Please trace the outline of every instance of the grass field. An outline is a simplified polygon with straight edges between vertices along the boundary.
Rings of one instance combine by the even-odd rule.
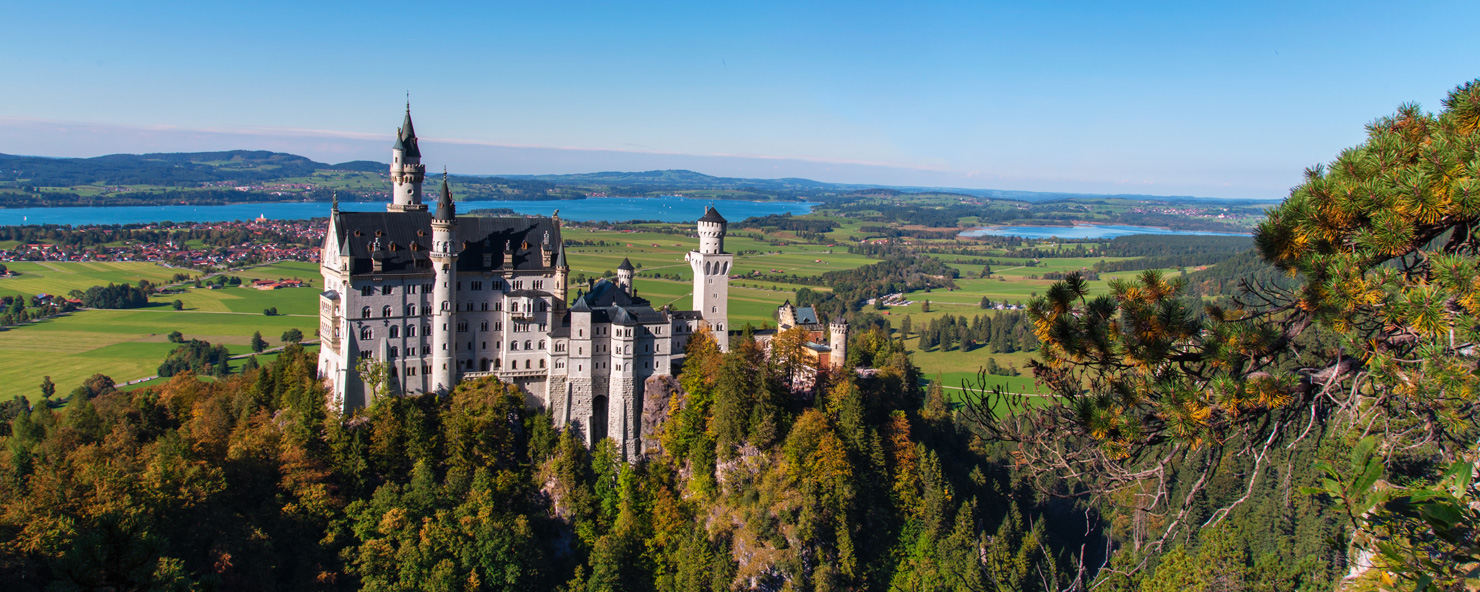
[[[0,279],[0,296],[9,295],[33,296],[40,293],[63,295],[74,289],[85,290],[89,287],[111,283],[135,284],[146,279],[154,283],[164,283],[181,270],[147,262],[41,262],[17,261],[4,263],[11,271],[19,272],[19,276]]]
[[[8,398],[13,395],[38,396],[41,377],[50,375],[61,393],[72,389],[88,376],[100,372],[121,382],[153,375],[161,360],[178,345],[167,342],[166,335],[178,329],[186,337],[227,345],[231,353],[248,353],[251,334],[259,330],[270,345],[277,345],[283,332],[295,327],[311,338],[318,324],[315,302],[318,289],[306,288],[264,291],[239,288],[229,288],[221,290],[195,290],[154,300],[149,307],[130,310],[85,310],[27,325],[0,330],[0,397]],[[176,298],[193,300],[199,307],[176,312],[166,303]],[[269,318],[261,310],[276,305],[283,314]]]

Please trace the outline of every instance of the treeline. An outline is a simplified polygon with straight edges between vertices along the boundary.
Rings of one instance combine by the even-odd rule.
[[[918,348],[922,351],[936,350],[942,352],[955,350],[965,352],[984,348],[993,353],[1008,353],[1037,350],[1039,343],[1027,314],[1020,311],[1003,311],[995,314],[975,315],[969,317],[948,314],[931,320],[924,327],[914,327],[908,315],[901,323],[900,329],[903,334],[917,333],[920,339]]]
[[[897,342],[875,331],[859,336],[858,350],[879,372],[870,379],[824,374],[810,396],[800,397],[788,387],[785,362],[748,345],[724,355],[701,337],[680,385],[645,444],[644,460],[630,464],[610,439],[587,449],[575,429],[557,430],[548,415],[526,408],[519,390],[491,379],[463,383],[447,396],[386,397],[352,418],[328,413],[312,355],[292,345],[269,365],[212,383],[183,372],[163,386],[77,397],[62,411],[18,401],[5,406],[11,433],[0,438],[0,535],[0,577],[19,592],[52,587],[131,589],[271,589],[652,590],[806,589],[811,590],[968,589],[1058,590],[1071,584],[1082,545],[1087,563],[1098,564],[1101,541],[1083,536],[1084,511],[1033,495],[972,443],[969,432],[955,422],[940,388],[919,392],[916,372]]]
[[[149,290],[144,287],[125,284],[116,284],[110,283],[106,286],[94,286],[83,292],[81,296],[82,306],[89,308],[110,309],[126,309],[143,307],[148,305]]]
[[[830,232],[839,227],[836,222],[828,220],[795,218],[789,213],[747,218],[736,225],[741,228],[770,229],[819,234]]]
[[[861,310],[864,301],[892,293],[928,289],[957,287],[953,280],[959,277],[958,270],[932,257],[894,250],[884,261],[851,270],[826,272],[814,278],[815,285],[830,286],[831,292],[812,290],[808,288],[798,289],[796,297],[798,306],[812,306],[830,318],[842,318],[845,314]]]
[[[171,377],[187,371],[203,375],[224,376],[230,373],[230,354],[225,345],[212,345],[205,341],[192,339],[170,352],[158,368],[157,375],[163,377]]]

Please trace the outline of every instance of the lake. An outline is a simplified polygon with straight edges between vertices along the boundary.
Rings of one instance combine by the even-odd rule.
[[[1202,231],[1182,231],[1153,227],[1122,225],[1076,225],[1074,226],[999,226],[979,228],[961,233],[961,236],[1015,236],[1036,239],[1051,238],[1074,239],[1097,239],[1139,234],[1216,236],[1249,236],[1241,233],[1233,233]]]
[[[649,198],[607,197],[578,200],[512,201],[479,201],[457,202],[457,211],[464,213],[477,209],[506,208],[521,214],[549,215],[558,208],[562,219],[578,221],[658,220],[668,222],[694,221],[702,215],[706,205],[713,205],[728,221],[735,222],[751,217],[790,213],[796,215],[808,214],[818,204],[813,202],[762,202],[695,199],[671,196]],[[256,219],[260,216],[282,220],[327,217],[332,205],[326,202],[289,202],[285,203],[252,203],[206,206],[175,205],[163,206],[110,206],[0,209],[0,225],[68,224],[72,225],[149,223],[165,221],[184,222],[213,222]],[[371,202],[340,202],[341,211],[384,211],[386,201]]]

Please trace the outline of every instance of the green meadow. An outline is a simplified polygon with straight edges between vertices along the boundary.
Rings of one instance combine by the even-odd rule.
[[[148,262],[45,262],[17,261],[5,263],[6,267],[19,274],[13,277],[0,278],[0,296],[9,295],[33,296],[40,293],[65,295],[72,289],[84,290],[92,286],[123,283],[136,284],[142,279],[158,284],[166,283],[174,274],[185,271]]]

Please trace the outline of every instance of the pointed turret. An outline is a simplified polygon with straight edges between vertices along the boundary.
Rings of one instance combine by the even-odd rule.
[[[445,170],[441,193],[439,197],[437,209],[433,217],[434,221],[450,222],[455,221],[456,217],[455,206],[451,194]]]
[[[629,259],[625,258],[617,269],[617,283],[620,288],[629,295],[634,294],[633,290],[634,268]]]
[[[398,129],[396,143],[393,145],[393,149],[401,150],[405,158],[418,158],[422,155],[419,151],[418,139],[415,133],[409,109],[409,103],[408,101],[402,126]]]
[[[426,211],[426,207],[421,201],[422,184],[425,173],[425,166],[420,163],[421,154],[409,111],[409,100],[406,113],[401,127],[397,130],[395,142],[393,146],[390,173],[393,187],[391,203],[387,205],[387,210],[392,212],[415,211]]]

